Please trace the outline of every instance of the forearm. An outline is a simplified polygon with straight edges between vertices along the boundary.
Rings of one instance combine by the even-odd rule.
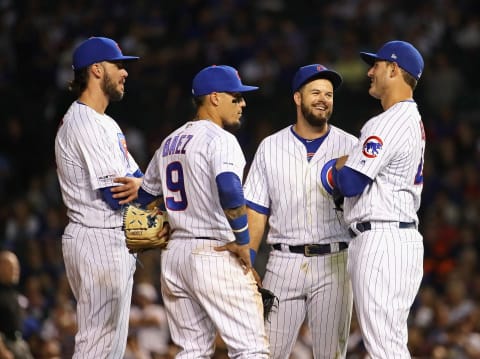
[[[335,164],[335,168],[338,170],[342,168],[345,164],[348,158],[348,155],[345,155],[338,158]]]
[[[247,206],[247,214],[249,226],[250,236],[250,247],[257,253],[264,235],[265,230],[267,221],[267,216],[252,209]]]
[[[224,212],[235,236],[237,243],[241,245],[250,243],[249,231],[246,211],[246,207],[247,206],[243,205],[235,208],[228,208],[224,209]]]

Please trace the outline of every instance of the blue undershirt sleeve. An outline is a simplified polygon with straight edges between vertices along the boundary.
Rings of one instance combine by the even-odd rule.
[[[140,207],[144,208],[150,203],[160,197],[161,196],[155,196],[147,192],[141,187],[140,187],[138,192],[138,196],[136,200],[134,201],[137,202],[140,206]]]
[[[355,170],[345,166],[338,170],[333,165],[333,169],[332,173],[335,184],[342,194],[346,197],[352,197],[361,194],[365,189],[368,185],[372,183],[372,179],[365,175]]]
[[[245,205],[245,199],[243,194],[243,190],[240,178],[234,172],[224,172],[217,175],[216,180],[221,206],[224,210],[237,208]],[[248,226],[247,214],[246,213],[236,218],[228,219],[230,225],[235,236],[237,243],[241,245],[248,244],[250,240]]]
[[[121,205],[119,204],[119,200],[112,197],[114,193],[110,191],[112,187],[105,187],[99,189],[102,195],[102,199],[114,210],[117,210],[121,208]]]
[[[217,175],[216,180],[220,201],[221,205],[223,209],[227,209],[236,208],[246,204],[244,198],[242,185],[239,177],[235,173],[231,172],[224,172]]]
[[[132,177],[140,178],[144,176],[143,172],[138,168],[132,175],[134,176]]]
[[[119,203],[119,200],[112,197],[114,195],[113,194],[110,189],[114,186],[109,186],[111,187],[107,187],[101,188],[99,189],[102,195],[102,199],[114,210],[118,210],[122,207]],[[131,177],[140,178],[144,176],[143,172],[138,168],[134,173],[128,173],[127,172],[126,177]]]

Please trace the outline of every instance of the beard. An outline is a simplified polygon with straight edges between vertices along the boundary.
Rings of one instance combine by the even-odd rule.
[[[331,116],[332,112],[332,110],[327,111],[326,115],[324,116],[320,115],[316,115],[308,108],[302,102],[301,107],[301,111],[303,116],[307,122],[310,126],[315,127],[322,128],[326,126],[327,122]]]
[[[224,129],[229,132],[234,133],[240,129],[241,127],[241,123],[239,120],[238,122],[232,123],[224,123]]]
[[[110,101],[120,101],[123,97],[125,92],[117,90],[117,86],[112,80],[110,76],[106,75],[104,78],[101,86],[103,91],[108,97]]]

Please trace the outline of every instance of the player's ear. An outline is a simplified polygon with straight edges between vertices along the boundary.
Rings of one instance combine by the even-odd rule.
[[[219,102],[219,94],[217,92],[213,92],[208,95],[209,100],[213,105],[218,106]]]
[[[301,93],[299,91],[295,91],[293,95],[293,99],[296,105],[299,106],[301,105]]]
[[[91,65],[91,70],[93,74],[97,77],[100,77],[102,73],[103,69],[100,63],[95,63]]]
[[[398,74],[399,74],[400,69],[397,63],[395,62],[390,62],[390,76],[393,77]]]

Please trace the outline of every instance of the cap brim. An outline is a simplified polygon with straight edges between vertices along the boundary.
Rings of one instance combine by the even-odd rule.
[[[369,65],[372,65],[379,59],[377,55],[372,53],[362,52],[360,52],[360,56],[364,62],[365,62]]]
[[[135,56],[122,56],[113,59],[105,60],[108,61],[112,62],[119,61],[134,61],[139,59],[139,57]]]
[[[320,72],[318,77],[316,78],[324,78],[331,81],[333,86],[333,89],[336,90],[339,88],[342,83],[342,77],[337,73],[333,71],[327,70]]]
[[[308,82],[318,79],[324,79],[329,80],[332,84],[334,92],[335,91],[339,88],[343,81],[341,76],[337,73],[333,71],[329,70],[324,70],[319,72],[318,72],[305,79],[300,85],[298,85],[294,92],[297,91],[304,85]]]
[[[235,90],[230,92],[245,92],[257,90],[259,89],[259,87],[253,86],[252,86],[243,85],[238,88]]]

